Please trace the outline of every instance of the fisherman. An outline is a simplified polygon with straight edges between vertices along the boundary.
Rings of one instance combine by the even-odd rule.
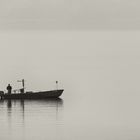
[[[7,87],[8,93],[9,94],[11,94],[12,88],[10,84],[9,83]]]

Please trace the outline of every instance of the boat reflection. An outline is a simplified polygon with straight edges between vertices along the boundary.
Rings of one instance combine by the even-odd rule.
[[[28,116],[32,117],[32,114],[38,115],[39,116],[44,115],[48,120],[53,119],[58,120],[61,115],[61,114],[63,107],[63,100],[59,98],[57,99],[44,99],[38,100],[40,99],[31,100],[25,99],[27,100],[0,100],[0,106],[7,110],[7,115],[9,119],[9,121],[13,121],[11,120],[16,117],[17,119],[22,118],[24,124],[25,117]]]

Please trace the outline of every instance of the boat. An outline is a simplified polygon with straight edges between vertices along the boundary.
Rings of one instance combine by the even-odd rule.
[[[14,93],[8,94],[9,93],[1,94],[0,97],[1,95],[1,99],[40,99],[53,98],[57,98],[61,96],[63,91],[65,90],[61,89],[58,89],[60,90],[53,90],[47,91],[33,92],[18,93]]]
[[[19,90],[21,92],[15,93],[16,92],[10,93],[5,93],[2,91],[0,91],[0,98],[3,99],[45,99],[52,98],[50,99],[55,98],[59,98],[62,94],[64,90],[65,89],[58,89],[47,91],[41,91],[35,92],[29,91],[25,92],[24,83],[24,79],[21,80],[23,87],[23,88]],[[58,84],[58,81],[56,81],[56,84]]]

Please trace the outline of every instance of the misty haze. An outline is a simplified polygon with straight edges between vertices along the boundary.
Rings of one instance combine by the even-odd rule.
[[[93,0],[74,0],[62,0],[58,1],[54,0],[42,0],[38,1],[34,0],[16,0],[10,1],[0,1],[0,91],[7,92],[7,85],[10,84],[13,90],[23,87],[17,80],[25,79],[25,91],[46,91],[60,89],[64,89],[63,95],[56,99],[28,100],[8,100],[4,99],[0,100],[0,139],[5,140],[32,140],[44,140],[48,139],[53,140],[103,140],[108,139],[123,140],[140,139],[139,129],[140,125],[139,99],[140,99],[140,47],[140,16],[139,1],[121,0]]]

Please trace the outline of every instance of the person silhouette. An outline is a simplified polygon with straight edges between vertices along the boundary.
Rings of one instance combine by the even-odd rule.
[[[12,87],[9,83],[7,87],[8,93],[9,95],[10,93],[11,95]]]

